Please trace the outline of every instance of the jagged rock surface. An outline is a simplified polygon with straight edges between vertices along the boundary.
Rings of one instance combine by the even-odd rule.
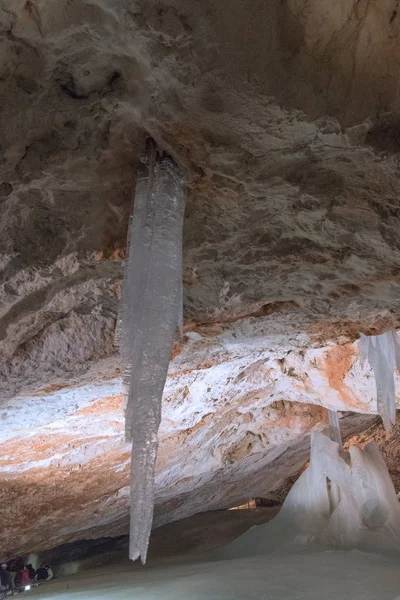
[[[0,151],[0,392],[2,477],[0,491],[10,525],[2,540],[4,552],[60,543],[107,529],[115,534],[127,511],[127,450],[122,443],[119,366],[113,343],[127,227],[138,156],[144,136],[150,133],[186,170],[188,198],[184,229],[184,295],[186,339],[175,348],[165,398],[157,481],[158,523],[276,489],[300,469],[305,459],[295,444],[306,444],[304,434],[325,422],[323,407],[368,414],[376,412],[373,379],[355,363],[352,343],[360,331],[372,335],[400,325],[399,176],[398,64],[400,27],[396,2],[289,0],[282,2],[110,0],[29,0],[22,2],[3,1],[0,5]],[[33,506],[42,517],[32,529],[29,513]]]

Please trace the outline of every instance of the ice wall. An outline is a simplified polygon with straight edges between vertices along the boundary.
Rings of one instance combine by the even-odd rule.
[[[176,165],[170,157],[160,154],[151,142],[138,173],[133,216],[131,221],[129,235],[129,251],[126,264],[121,312],[118,327],[118,339],[125,370],[124,379],[126,390],[126,439],[132,442],[131,487],[130,559],[140,558],[145,563],[153,515],[154,493],[154,473],[158,442],[157,436],[161,415],[161,403],[176,327],[182,323],[182,233],[184,209],[184,192],[183,181]]]
[[[393,370],[396,368],[400,371],[400,346],[395,331],[389,331],[377,336],[366,336],[360,333],[359,351],[363,365],[367,359],[374,373],[377,393],[377,403],[378,411],[382,418],[385,429],[389,431],[391,427],[395,422],[396,415],[395,396],[395,387]]]
[[[223,551],[222,556],[226,558],[247,556],[273,552],[282,548],[286,551],[319,547],[323,548],[352,549],[380,552],[400,552],[400,506],[386,466],[375,444],[371,443],[363,449],[351,445],[349,453],[340,455],[339,445],[321,433],[312,433],[310,464],[291,489],[277,517],[268,523],[251,529]]]

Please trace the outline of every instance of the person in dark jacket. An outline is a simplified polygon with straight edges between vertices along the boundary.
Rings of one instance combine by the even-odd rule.
[[[33,564],[28,564],[27,566],[26,564],[27,571],[28,569],[29,576],[31,580],[34,580],[35,576],[35,570],[32,565]]]
[[[47,580],[48,576],[48,570],[43,566],[41,566],[36,572],[35,579],[38,581],[43,581]]]
[[[11,589],[12,582],[10,573],[8,570],[8,566],[6,563],[2,563],[4,564],[1,564],[0,573],[0,589],[3,590]]]

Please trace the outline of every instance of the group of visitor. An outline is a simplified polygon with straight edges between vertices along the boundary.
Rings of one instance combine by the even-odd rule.
[[[5,563],[1,564],[0,569],[0,590],[17,590],[25,587],[35,582],[40,582],[47,581],[53,578],[53,573],[51,569],[48,565],[44,565],[35,570],[31,564],[24,565],[24,564],[17,560],[18,561],[11,561],[9,564]]]

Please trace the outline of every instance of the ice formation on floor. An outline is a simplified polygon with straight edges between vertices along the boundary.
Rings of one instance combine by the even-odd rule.
[[[396,367],[400,372],[400,346],[395,331],[389,331],[377,336],[367,336],[360,334],[359,350],[363,365],[367,359],[374,373],[377,393],[377,401],[378,413],[381,415],[385,429],[390,431],[391,425],[395,423],[396,414],[394,374],[393,371]]]
[[[225,549],[221,556],[225,558],[241,557],[272,552],[280,549],[289,550],[324,548],[349,549],[378,552],[400,552],[400,505],[386,466],[374,442],[362,449],[351,445],[349,452],[341,455],[338,444],[322,433],[313,433],[311,439],[311,453],[309,465],[292,487],[278,515],[271,521],[263,525],[254,527]]]
[[[118,337],[124,369],[124,381],[127,392],[126,411],[126,436],[128,441],[132,441],[130,557],[133,561],[139,557],[145,563],[153,516],[154,494],[154,473],[158,442],[157,436],[161,415],[161,403],[176,327],[181,319],[182,285],[182,233],[184,209],[184,185],[177,166],[170,157],[159,154],[154,144],[150,144],[149,149],[138,173],[133,215],[130,226],[128,246],[129,250],[125,271],[123,295],[118,327]]]

